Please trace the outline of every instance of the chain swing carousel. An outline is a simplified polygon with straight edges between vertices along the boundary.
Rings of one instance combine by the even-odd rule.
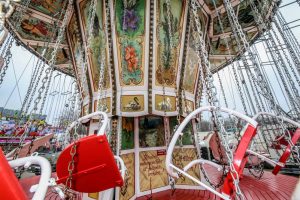
[[[55,69],[76,78],[78,92],[72,92],[72,109],[78,111],[63,135],[64,148],[56,163],[56,179],[50,178],[51,168],[46,160],[36,155],[19,158],[18,153],[26,144],[22,141],[13,152],[1,157],[1,168],[7,172],[3,177],[10,177],[12,181],[2,182],[4,198],[27,199],[26,195],[9,169],[32,164],[41,165],[42,171],[39,185],[30,188],[35,194],[32,199],[49,199],[53,198],[72,199],[212,199],[290,199],[298,178],[277,174],[288,165],[299,169],[300,106],[299,101],[300,45],[281,12],[279,1],[249,0],[245,1],[215,0],[76,0],[56,0],[52,1],[28,0],[19,2],[7,2],[2,4],[2,22],[5,26],[2,31],[0,85],[4,80],[11,57],[11,46],[15,41],[39,57],[21,110],[28,114],[28,109],[32,106],[30,116],[39,109],[42,114],[49,92]],[[227,87],[236,87],[237,97],[229,93],[234,90],[226,88],[226,76],[220,76],[226,69],[232,81]],[[207,118],[211,129],[205,139],[201,138],[202,124]],[[82,137],[76,126],[81,123],[88,127],[89,136]],[[206,142],[213,158],[205,158],[202,142]],[[273,88],[280,88],[284,101],[278,100],[278,92]],[[242,111],[236,111],[236,101],[240,103]],[[273,174],[266,170],[266,165],[271,165]],[[233,131],[226,126],[227,121],[233,127]],[[23,137],[29,134],[25,126]],[[229,105],[233,100],[234,104],[232,110]],[[299,6],[297,1],[292,6]]]

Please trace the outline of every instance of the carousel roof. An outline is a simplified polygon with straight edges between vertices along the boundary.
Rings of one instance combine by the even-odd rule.
[[[14,34],[18,38],[22,45],[30,51],[39,57],[44,59],[48,62],[51,57],[51,53],[55,44],[57,38],[58,30],[57,31],[58,24],[61,24],[64,14],[65,13],[60,14],[60,12],[65,5],[67,1],[61,0],[56,0],[52,1],[48,0],[31,0],[28,8],[23,15],[19,28],[14,27],[14,22],[18,16],[17,17],[17,12],[20,12],[20,4],[15,3],[16,7],[14,12],[7,22],[8,28],[13,31],[9,31]],[[57,56],[55,64],[56,65],[56,69],[70,75],[74,76],[74,71],[72,65],[69,46],[65,35],[62,41],[57,52]],[[45,48],[47,49],[43,57],[42,54]]]
[[[107,105],[106,109],[108,113],[126,116],[144,115],[150,113],[161,115],[176,115],[178,105],[184,106],[183,110],[187,113],[194,108],[197,94],[199,75],[199,63],[201,63],[196,47],[198,33],[195,29],[195,21],[185,0],[172,0],[169,15],[165,0],[153,1],[128,1],[120,0],[112,1],[108,0],[104,1],[99,0],[95,9],[96,14],[91,26],[90,26],[91,0],[76,0],[73,6],[73,11],[69,19],[66,30],[66,34],[61,43],[57,53],[56,68],[65,73],[75,76],[80,84],[83,97],[92,96],[93,100],[86,100],[84,104],[91,104],[85,110],[95,110],[98,104],[96,100],[101,99]],[[67,6],[67,0],[32,0],[21,21],[20,27],[16,30],[12,25],[17,11],[8,20],[8,24],[24,46],[37,55],[41,57],[44,47],[48,48],[43,58],[49,60],[58,32],[58,28],[64,16],[60,11]],[[213,73],[224,67],[245,50],[239,47],[232,31],[231,24],[222,0],[215,0],[215,6],[212,0],[198,0],[197,11],[203,34],[209,54],[209,59]],[[232,0],[231,3],[239,22],[249,42],[254,42],[259,33],[249,1]],[[274,1],[253,0],[262,15],[264,21],[269,24],[275,5]],[[185,93],[185,102],[181,102],[183,98],[176,93],[178,88]],[[83,69],[83,63],[88,63],[88,70]],[[89,26],[93,29],[92,33],[88,32]],[[89,52],[85,51],[88,42]],[[16,2],[18,12],[20,7]],[[83,74],[89,75],[83,79]],[[101,70],[101,64],[105,65]]]
[[[12,25],[11,21],[14,21],[14,15],[20,10],[20,5],[16,3],[16,9],[13,15],[8,21],[8,25],[12,28],[13,32],[27,49],[40,57],[42,56],[43,49],[47,47],[47,51],[43,57],[44,59],[49,60],[56,38],[58,30],[55,27],[63,21],[64,14],[59,12],[66,6],[67,0],[32,0],[22,19],[20,27],[17,31]],[[224,10],[223,0],[215,0],[215,5],[212,0],[199,0],[199,4],[202,8],[202,12],[199,14],[205,25],[204,31],[206,32],[210,48],[210,60],[213,65],[213,71],[216,71],[222,67],[224,67],[232,57],[238,54],[236,41],[232,38],[232,34],[227,14]],[[232,1],[241,24],[247,35],[249,40],[253,40],[258,35],[258,31],[254,20],[254,16],[249,4],[245,1],[242,3],[236,0]],[[70,53],[70,44],[65,36],[57,53],[57,58],[56,65],[57,69],[67,74],[74,76],[74,70],[72,66],[72,61]],[[218,11],[220,11],[224,27],[226,34],[222,34],[216,14],[215,6],[216,6]],[[223,37],[230,37],[230,49],[226,48]],[[270,6],[266,13],[266,22],[272,10]],[[233,55],[228,57],[230,50]],[[260,4],[260,0],[255,2]],[[72,24],[74,21],[70,21]]]

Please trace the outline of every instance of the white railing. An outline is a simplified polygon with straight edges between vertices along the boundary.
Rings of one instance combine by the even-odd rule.
[[[218,169],[220,168],[217,164],[199,159],[191,162],[182,170],[172,164],[172,155],[177,141],[179,137],[183,135],[182,131],[189,122],[193,118],[200,113],[204,111],[217,111],[224,112],[242,119],[249,123],[249,124],[255,128],[256,128],[258,124],[255,120],[236,111],[225,108],[218,108],[214,106],[207,106],[205,107],[201,107],[197,109],[188,115],[183,121],[177,129],[173,136],[168,148],[166,158],[166,169],[169,175],[175,178],[178,178],[178,172],[181,174],[189,178],[200,185],[201,186],[223,199],[228,200],[231,198],[226,195],[222,194],[215,190],[211,188],[199,180],[193,177],[186,172],[187,169],[198,163],[205,163],[210,165]],[[175,169],[177,172],[174,172]]]
[[[26,168],[28,168],[31,164],[35,164],[40,166],[41,168],[41,174],[39,183],[35,191],[35,193],[32,199],[33,200],[40,200],[45,198],[48,189],[49,183],[49,181],[51,177],[51,166],[48,160],[45,158],[38,156],[30,156],[28,157],[20,158],[18,159],[9,161],[9,165],[13,168],[23,166]]]
[[[275,118],[281,119],[281,120],[289,123],[300,128],[300,123],[294,121],[290,119],[283,116],[279,116],[272,113],[264,112],[260,112],[258,113],[254,116],[253,117],[252,119],[257,120],[258,117],[264,115],[271,116]]]
[[[98,111],[93,113],[92,113],[84,116],[75,121],[68,126],[67,131],[67,132],[74,128],[76,125],[87,120],[92,119],[90,118],[101,117],[102,115],[103,119],[101,121],[100,119],[100,124],[102,124],[101,128],[99,130],[97,135],[104,135],[108,124],[108,117],[106,113],[104,112]]]

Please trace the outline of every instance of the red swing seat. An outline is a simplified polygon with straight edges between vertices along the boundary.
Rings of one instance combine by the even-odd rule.
[[[291,150],[291,146],[289,143],[286,148],[284,152],[281,157],[280,156],[279,163],[286,165],[285,164],[289,157],[291,153],[292,149]],[[300,128],[298,128],[295,132],[292,137],[292,140],[291,140],[293,144],[296,144],[297,142],[300,138]],[[277,175],[281,169],[282,167],[280,165],[276,165],[272,172],[275,175]]]
[[[76,153],[74,159],[74,168],[71,183],[72,183],[70,189],[80,192],[89,193],[99,192],[110,188],[119,187],[123,186],[123,180],[120,173],[113,154],[111,150],[105,134],[100,136],[94,135],[88,136],[78,140],[76,143],[77,144]],[[63,150],[58,159],[56,165],[58,180],[55,182],[65,184],[69,176],[68,166],[71,160],[70,152],[74,143],[71,143],[67,148]]]
[[[3,153],[1,147],[0,148],[0,195],[0,199],[7,200],[11,199],[18,200],[24,200],[28,199],[11,168],[8,163],[6,158]]]
[[[234,154],[233,163],[235,169],[238,174],[240,178],[242,174],[246,164],[248,161],[248,157],[246,153],[249,146],[252,140],[256,134],[256,128],[248,124],[248,125],[243,136],[242,137]],[[222,190],[222,194],[223,193],[227,195],[230,196],[233,194],[235,187],[234,189],[233,177],[231,176],[231,172],[229,171],[226,176]]]

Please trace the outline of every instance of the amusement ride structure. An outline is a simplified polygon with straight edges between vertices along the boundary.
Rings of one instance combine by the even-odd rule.
[[[7,77],[7,72],[12,63],[14,45],[22,46],[37,57],[32,68],[31,79],[20,109],[14,116],[14,126],[10,128],[6,124],[0,131],[0,199],[15,200],[32,199],[36,200],[49,199],[116,199],[120,200],[141,199],[300,199],[300,186],[296,187],[300,168],[300,46],[294,30],[300,19],[288,22],[281,9],[288,7],[300,7],[300,1],[258,0],[25,0],[0,0],[0,88]],[[56,145],[57,159],[45,159],[39,149],[52,143]],[[28,175],[30,171],[38,171],[38,175]],[[295,174],[287,176],[280,172]],[[57,104],[52,103],[55,96]]]

